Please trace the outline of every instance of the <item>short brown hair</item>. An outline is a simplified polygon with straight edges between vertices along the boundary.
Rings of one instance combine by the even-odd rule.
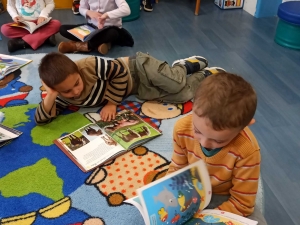
[[[195,95],[194,102],[193,111],[197,116],[209,119],[212,124],[212,128],[215,130],[219,130],[235,128],[240,128],[242,129],[248,125],[252,119],[255,113],[257,104],[257,96],[252,86],[240,76],[225,72],[224,72],[209,76],[202,81],[197,90]]]
[[[63,54],[54,52],[50,53],[49,53],[43,57],[41,61],[38,69],[40,78],[48,87],[53,88],[54,88],[55,85],[59,84],[65,80],[70,74],[79,73],[78,67],[77,66],[73,61]]]

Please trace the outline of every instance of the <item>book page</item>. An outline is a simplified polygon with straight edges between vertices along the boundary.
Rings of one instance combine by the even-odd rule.
[[[42,26],[43,26],[49,22],[52,18],[50,16],[49,18],[45,18],[47,19],[41,23],[37,25],[38,24],[33,24],[36,26],[34,27],[32,28],[34,29],[30,28],[32,29],[32,33],[36,30]]]
[[[132,112],[128,110],[124,110],[117,114],[115,119],[109,122],[100,120],[96,122],[99,126],[115,140],[125,149],[130,149],[134,146],[140,145],[144,143],[148,140],[161,135],[159,131],[155,129],[136,115]]]
[[[117,155],[121,153],[124,149],[117,142],[111,138],[99,127],[95,124],[89,124],[84,127],[70,134],[59,139],[58,140],[76,159],[85,169],[85,170],[89,170],[102,163],[103,163],[112,157]]]
[[[32,32],[36,29],[37,25],[33,22],[29,21],[21,21],[19,22],[25,24],[28,29],[27,29],[30,33],[34,33]]]
[[[10,73],[14,71],[31,62],[32,60],[25,59],[17,57],[1,54],[0,55],[0,80],[4,78],[4,76],[5,76]]]
[[[203,211],[196,214],[193,219],[192,219],[186,223],[185,224],[185,225],[206,224],[220,224],[228,225],[257,225],[258,223],[257,221],[251,220],[247,218],[231,213],[219,210],[203,210]]]
[[[16,138],[22,134],[22,132],[16,130],[5,126],[1,124],[0,125],[0,142],[2,142]]]
[[[83,25],[74,28],[67,31],[70,33],[79,39],[79,40],[84,41],[87,36],[96,29],[88,25]]]
[[[35,24],[37,23],[30,21],[22,20],[19,22],[27,26],[26,27],[26,28],[22,26],[24,28],[28,30],[31,34],[35,32],[34,31],[41,27],[42,26],[48,23],[52,18],[50,16],[49,18],[45,18],[45,19],[42,23],[38,24]]]
[[[145,222],[148,219],[144,216],[146,216],[143,210],[141,202],[138,196],[136,196],[134,197],[126,200],[123,202],[128,203],[134,205],[139,211],[142,216]]]
[[[17,27],[25,29],[30,32],[31,32],[30,29],[30,27],[22,22],[22,24],[20,21],[20,24],[16,23],[11,24],[10,26],[15,27]]]
[[[194,214],[206,207],[211,198],[211,186],[208,173],[202,160],[201,160],[154,182],[137,190],[143,206],[143,210],[147,216],[146,224],[149,225],[178,224],[183,224],[193,217]]]

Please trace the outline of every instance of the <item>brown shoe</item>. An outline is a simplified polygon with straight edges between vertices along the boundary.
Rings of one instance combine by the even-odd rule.
[[[86,42],[80,42],[70,41],[68,42],[61,42],[58,47],[58,51],[62,53],[66,53],[83,52],[89,52],[90,50],[88,48],[88,43]]]
[[[105,43],[101,44],[98,48],[98,52],[102,54],[102,55],[106,55],[111,48],[111,43]]]

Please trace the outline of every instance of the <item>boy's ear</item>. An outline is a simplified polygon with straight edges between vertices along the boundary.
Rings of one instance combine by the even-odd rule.
[[[248,126],[249,126],[253,125],[256,121],[253,117],[252,119],[249,123]]]

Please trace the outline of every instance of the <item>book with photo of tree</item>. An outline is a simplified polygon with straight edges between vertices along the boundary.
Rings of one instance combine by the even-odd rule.
[[[101,120],[100,115],[96,114],[92,115],[95,122],[82,127],[77,130],[54,141],[55,144],[79,167],[82,171],[87,172],[98,166],[99,166],[112,159],[127,152],[127,151],[139,146],[148,141],[161,135],[161,132],[153,127],[131,111],[127,110],[123,110],[117,114],[115,119],[110,121],[105,121]],[[97,119],[95,115],[99,115]]]

